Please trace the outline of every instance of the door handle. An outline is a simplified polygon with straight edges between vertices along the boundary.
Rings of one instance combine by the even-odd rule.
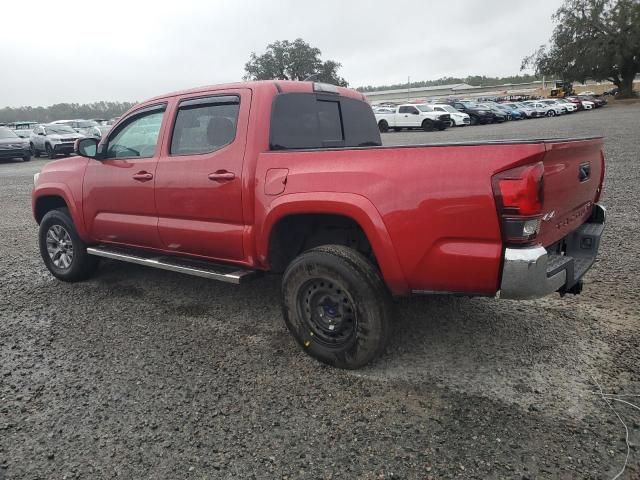
[[[220,170],[215,172],[208,175],[208,178],[213,181],[227,181],[235,179],[235,173],[224,170]]]
[[[132,178],[135,180],[143,182],[148,181],[153,179],[153,174],[150,173],[145,171],[141,171],[133,175]]]

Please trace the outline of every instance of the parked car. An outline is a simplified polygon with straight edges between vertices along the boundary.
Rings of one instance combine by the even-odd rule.
[[[110,130],[112,126],[104,125],[96,125],[98,126],[93,126],[86,128],[79,129],[79,133],[83,134],[84,136],[91,137],[100,138]]]
[[[27,121],[20,121],[16,122],[11,122],[6,124],[6,127],[13,130],[20,138],[29,138],[33,129],[39,122]]]
[[[75,140],[85,137],[66,124],[44,124],[35,126],[30,137],[30,145],[32,153],[35,157],[39,157],[42,152],[46,153],[47,157],[51,159],[55,158],[59,154],[68,155],[73,152]]]
[[[495,114],[489,109],[480,105],[476,102],[463,100],[463,101],[454,100],[445,102],[453,106],[456,110],[469,115],[471,125],[494,123],[495,118]]]
[[[449,114],[435,111],[431,105],[425,104],[406,104],[397,106],[394,111],[390,112],[374,113],[380,132],[387,132],[390,128],[397,131],[405,128],[414,129],[418,128],[425,131],[438,130],[443,130],[450,126],[451,119]]]
[[[523,113],[526,118],[536,118],[545,115],[545,112],[523,103],[515,102],[504,102],[503,105],[507,106],[513,109],[517,109],[519,111]]]
[[[595,108],[595,104],[592,102],[581,97],[573,96],[571,97],[566,97],[566,100],[574,104],[578,109],[579,110],[591,110]]]
[[[19,158],[25,161],[31,161],[31,153],[29,143],[29,141],[18,136],[15,131],[6,127],[0,127],[0,159],[8,159]]]
[[[525,101],[524,103],[544,112],[544,116],[551,117],[561,115],[566,113],[566,109],[559,105],[554,103],[543,103],[542,100],[532,100],[530,101]]]
[[[526,115],[518,109],[509,107],[503,104],[498,103],[494,102],[491,102],[491,105],[496,107],[506,114],[510,120],[520,120],[527,117]]]
[[[539,102],[550,105],[556,105],[563,109],[565,113],[572,113],[577,111],[577,106],[570,102],[566,101],[562,99],[544,99]]]
[[[581,109],[581,106],[573,102],[572,102],[565,98],[560,98],[562,99],[556,99],[555,101],[566,108],[569,113],[575,112]]]
[[[94,274],[100,257],[235,283],[248,281],[262,271],[283,273],[281,295],[285,324],[304,352],[324,363],[344,368],[360,368],[384,351],[393,321],[391,295],[450,293],[520,299],[540,297],[554,292],[579,294],[582,278],[595,260],[604,227],[605,210],[598,204],[604,171],[603,138],[475,142],[459,145],[380,147],[381,141],[374,114],[359,91],[311,82],[267,81],[205,87],[158,97],[134,106],[104,139],[85,138],[77,141],[77,156],[48,163],[34,178],[32,201],[42,259],[52,275],[66,282],[80,281]],[[141,123],[157,126],[153,135],[142,137],[133,133]]]
[[[460,112],[450,105],[446,104],[431,104],[431,106],[437,113],[438,111],[448,113],[450,116],[451,121],[450,126],[452,127],[459,126],[463,126],[470,125],[470,117],[468,114]]]
[[[100,125],[96,121],[92,120],[81,120],[78,119],[74,120],[62,120],[51,122],[51,124],[56,124],[67,125],[74,129],[77,132],[81,132],[81,130]]]
[[[607,100],[601,97],[590,96],[584,95],[579,95],[579,98],[589,101],[594,103],[594,108],[598,108],[602,107],[608,104]]]
[[[487,110],[493,113],[494,117],[493,118],[493,123],[502,123],[506,121],[512,119],[509,113],[501,109],[495,105],[490,103],[482,103],[477,105],[481,108]]]

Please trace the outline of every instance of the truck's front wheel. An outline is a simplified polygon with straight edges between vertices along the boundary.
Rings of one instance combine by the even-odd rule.
[[[432,131],[434,127],[434,123],[433,121],[429,119],[425,119],[422,123],[421,126],[424,132],[425,131]]]
[[[355,369],[363,366],[381,354],[390,335],[390,301],[389,294],[375,266],[361,254],[347,247],[336,245],[328,245],[315,248],[302,254],[291,263],[284,274],[282,290],[284,319],[289,330],[306,353],[324,363],[340,368]]]
[[[73,282],[88,278],[95,270],[98,264],[98,258],[86,253],[86,245],[78,235],[68,211],[65,207],[49,211],[43,218],[40,224],[39,235],[39,246],[41,255],[48,270],[57,278],[64,281]]]

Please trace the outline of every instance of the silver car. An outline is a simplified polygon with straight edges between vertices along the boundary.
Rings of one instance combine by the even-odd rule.
[[[38,125],[34,128],[30,138],[30,144],[32,152],[35,157],[39,157],[41,153],[45,152],[48,158],[53,159],[59,154],[67,156],[73,152],[75,141],[79,138],[84,138],[85,136],[77,132],[69,126],[61,124],[46,124],[42,125]]]

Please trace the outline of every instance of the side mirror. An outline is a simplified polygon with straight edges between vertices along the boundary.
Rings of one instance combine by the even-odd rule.
[[[421,113],[418,111],[413,111],[412,114],[414,115],[418,115]]]
[[[98,144],[99,140],[95,138],[84,138],[76,140],[74,147],[74,152],[78,155],[89,158],[96,158]]]
[[[43,132],[38,132],[38,135],[41,136],[45,136],[45,133]]]

